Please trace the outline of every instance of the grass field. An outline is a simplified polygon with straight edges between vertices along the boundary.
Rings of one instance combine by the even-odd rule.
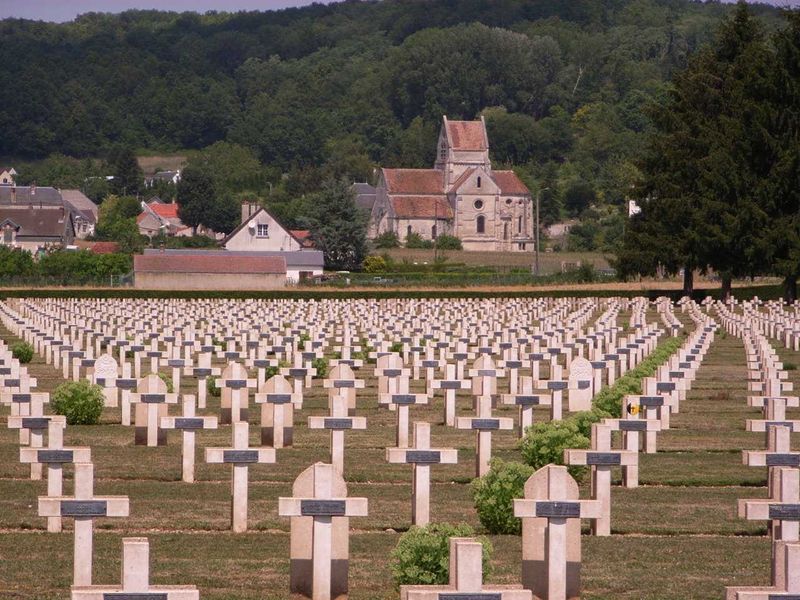
[[[530,268],[534,263],[534,252],[477,252],[450,250],[446,251],[439,250],[438,255],[445,258],[452,263],[461,263],[472,266],[486,266],[500,269],[523,268]],[[561,273],[563,263],[591,262],[597,269],[609,269],[608,257],[600,253],[592,252],[579,253],[575,252],[549,253],[541,252],[539,260],[541,274]],[[376,255],[386,253],[397,261],[408,261],[414,263],[434,262],[434,251],[430,249],[418,249],[396,248],[388,250],[375,250]]]
[[[613,488],[611,538],[583,537],[583,599],[719,599],[725,585],[767,584],[770,549],[765,523],[739,520],[735,511],[738,498],[765,498],[766,469],[743,467],[740,450],[764,448],[764,435],[744,432],[745,419],[759,416],[758,410],[747,408],[744,351],[739,339],[721,334],[715,341],[679,414],[673,416],[672,429],[659,435],[659,454],[641,456],[640,489]],[[95,583],[118,582],[122,536],[146,536],[151,540],[152,582],[197,585],[204,600],[288,599],[288,520],[277,515],[277,497],[290,495],[292,481],[305,467],[328,456],[328,434],[306,429],[306,416],[325,413],[324,391],[317,381],[295,419],[295,447],[278,451],[278,464],[250,467],[250,533],[232,535],[229,528],[230,467],[198,464],[196,484],[180,483],[180,435],[171,433],[167,448],[134,447],[132,430],[118,426],[118,412],[108,408],[101,426],[67,427],[65,444],[92,446],[96,493],[129,495],[131,503],[130,518],[99,520],[95,536]],[[385,464],[384,447],[394,445],[394,413],[378,407],[371,365],[360,372],[368,387],[359,393],[359,414],[367,417],[368,430],[346,434],[345,473],[350,495],[369,498],[369,517],[351,519],[351,598],[356,600],[395,599],[400,596],[392,581],[389,554],[410,522],[410,467]],[[36,516],[36,497],[46,492],[46,483],[29,481],[26,468],[18,462],[17,432],[6,429],[3,415],[0,428],[0,598],[32,600],[66,598],[71,581],[72,539],[69,519],[62,534],[47,534],[44,519]],[[432,468],[432,520],[465,521],[480,530],[468,487],[474,470],[474,436],[441,426],[441,399],[428,408],[413,407],[411,419],[431,421],[434,446],[459,448],[459,465]],[[491,582],[518,583],[522,540],[514,536],[490,536],[495,549]],[[492,439],[496,457],[520,460],[514,432],[501,432]],[[44,390],[51,390],[62,381],[58,373],[37,357],[29,368]],[[229,445],[229,426],[198,434],[199,446]],[[251,416],[251,443],[257,444],[256,415]],[[799,362],[795,352],[784,352],[784,361]],[[510,408],[500,408],[498,414],[515,416]],[[798,371],[790,371],[790,378],[798,385]],[[462,414],[467,412],[467,400],[460,403]],[[589,496],[584,482],[581,496]]]

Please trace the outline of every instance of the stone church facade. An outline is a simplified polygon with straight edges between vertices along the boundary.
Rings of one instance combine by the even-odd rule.
[[[444,117],[438,143],[436,160],[433,169],[381,169],[370,214],[369,236],[373,237],[393,230],[403,242],[412,231],[429,240],[442,234],[453,235],[461,239],[464,249],[476,251],[522,251],[531,248],[533,231],[531,193],[512,170],[492,170],[485,121],[452,121]]]

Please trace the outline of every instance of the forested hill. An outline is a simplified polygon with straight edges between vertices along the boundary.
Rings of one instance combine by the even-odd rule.
[[[421,166],[430,164],[442,113],[456,119],[487,115],[495,160],[525,166],[534,177],[580,178],[602,195],[618,197],[628,180],[647,120],[642,109],[694,49],[709,40],[730,5],[668,0],[386,0],[379,2],[349,2],[262,13],[206,14],[130,11],[119,15],[87,14],[70,23],[56,24],[8,19],[0,23],[0,156],[34,159],[56,152],[78,157],[101,156],[115,143],[164,151],[205,147],[222,139],[252,148],[264,163],[286,170],[325,165],[335,172],[358,178],[373,164]],[[777,9],[756,5],[753,11],[773,27],[781,21]]]

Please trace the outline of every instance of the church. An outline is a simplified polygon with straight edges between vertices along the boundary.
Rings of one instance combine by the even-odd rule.
[[[389,231],[394,231],[402,242],[413,232],[428,240],[443,234],[459,237],[465,250],[478,251],[521,251],[532,248],[533,218],[530,191],[512,170],[493,170],[489,155],[489,144],[485,121],[451,121],[445,115],[438,141],[436,161],[432,169],[381,169],[370,209],[369,237],[374,237]]]

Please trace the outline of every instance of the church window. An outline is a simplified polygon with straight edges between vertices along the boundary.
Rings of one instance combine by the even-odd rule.
[[[440,149],[440,159],[444,161],[447,157],[447,148],[445,144],[443,143]]]
[[[477,233],[481,233],[479,234],[485,233],[485,218],[483,215],[479,215],[476,220],[476,227]]]
[[[478,176],[477,179],[477,187],[480,188],[481,186],[481,176]]]
[[[483,201],[480,199],[474,201],[474,208],[477,210],[481,210],[483,207]]]
[[[509,227],[507,221],[504,225],[503,230],[504,228],[504,236],[503,234],[504,240],[508,240],[509,236]]]
[[[512,199],[508,198],[505,202],[507,206],[513,205],[512,204]]]
[[[437,226],[434,224],[431,229],[432,240],[433,239],[437,239]]]
[[[522,216],[518,216],[518,233],[521,233],[522,231]]]
[[[257,227],[257,237],[261,238],[265,238],[269,237],[269,225],[267,224],[258,224]]]

